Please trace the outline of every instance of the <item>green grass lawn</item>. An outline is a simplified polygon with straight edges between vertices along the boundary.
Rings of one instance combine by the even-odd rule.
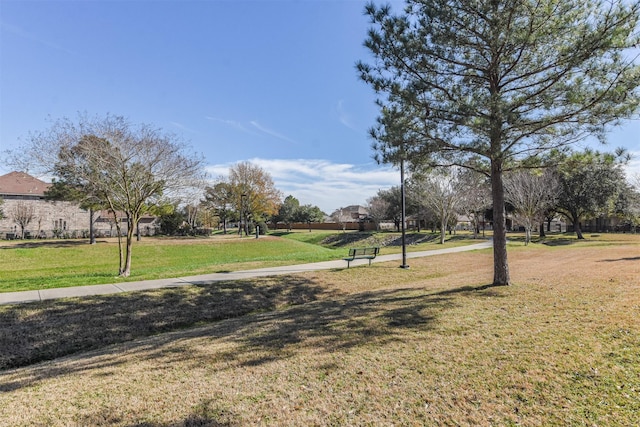
[[[292,264],[296,264],[340,259],[347,255],[347,247],[358,246],[385,246],[381,253],[400,252],[398,233],[370,233],[323,231],[306,231],[280,232],[257,239],[251,237],[239,238],[233,235],[194,239],[147,238],[133,244],[131,277],[125,279],[117,277],[118,265],[118,248],[115,240],[101,240],[95,245],[88,245],[86,240],[69,240],[5,242],[0,247],[0,292],[34,290],[166,278]],[[414,234],[408,250],[426,250],[440,247],[433,235],[426,233]],[[468,239],[468,235],[452,236],[446,243],[446,247],[478,242]]]
[[[118,269],[118,249],[116,243],[102,241],[95,245],[89,245],[84,242],[59,241],[41,244],[30,242],[21,245],[0,247],[0,292],[41,289],[142,280],[237,270],[266,266],[322,261],[339,258],[339,251],[287,239],[204,239],[176,240],[148,239],[134,243],[132,254],[132,273],[128,279],[116,278]]]
[[[240,238],[235,235],[218,235],[211,238],[188,239],[158,238],[146,238],[133,244],[131,277],[125,279],[117,277],[118,263],[118,249],[115,240],[101,240],[95,245],[88,245],[86,240],[67,240],[0,242],[0,292],[8,292],[157,279],[294,264],[340,259],[346,256],[348,247],[381,246],[381,254],[399,253],[401,249],[401,233],[385,232],[348,232],[295,230],[291,232],[279,231],[258,239],[251,237]],[[460,232],[454,235],[448,235],[444,246],[439,244],[437,233],[424,232],[420,233],[410,232],[406,235],[408,251],[421,251],[477,243],[468,232]],[[587,240],[578,242],[574,235],[552,234],[544,239],[534,238],[532,245],[543,244],[549,246],[617,244],[620,239],[637,240],[638,236],[626,235],[587,235]],[[521,234],[509,234],[510,246],[523,246]]]

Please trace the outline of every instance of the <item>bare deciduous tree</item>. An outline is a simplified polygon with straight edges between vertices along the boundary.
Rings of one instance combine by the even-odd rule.
[[[123,213],[127,223],[126,242],[124,247],[121,238],[120,221],[115,221],[118,232],[120,264],[118,273],[124,277],[130,276],[132,243],[134,233],[141,218],[168,203],[168,198],[177,198],[182,190],[198,185],[202,177],[202,161],[199,157],[186,153],[186,147],[177,137],[146,124],[134,125],[122,116],[90,117],[80,114],[77,123],[65,118],[54,122],[49,130],[31,135],[28,146],[23,148],[23,158],[34,160],[29,166],[35,166],[41,171],[51,174],[66,185],[107,207],[116,218],[119,213]]]
[[[541,223],[544,219],[545,211],[556,203],[560,189],[559,183],[557,177],[549,170],[539,173],[532,171],[521,170],[507,175],[504,180],[505,198],[514,208],[514,216],[517,222],[521,224],[525,229],[525,245],[528,245],[531,240],[531,231],[534,225]]]
[[[491,188],[486,176],[469,169],[467,170],[462,170],[460,177],[463,194],[460,206],[461,211],[467,216],[473,229],[474,239],[476,238],[480,228],[481,221],[484,221],[484,214],[487,208],[491,208]]]
[[[634,192],[635,196],[632,202],[632,206],[630,208],[630,222],[635,234],[640,226],[640,173],[634,175],[631,179],[631,184],[634,188]]]
[[[186,222],[189,228],[189,233],[196,234],[201,225],[200,221],[201,217],[201,209],[203,206],[202,201],[202,197],[206,190],[206,186],[204,185],[204,181],[200,182],[196,182],[191,186],[181,191],[179,199],[179,205],[183,207],[186,219]]]
[[[9,215],[12,220],[20,227],[21,233],[20,235],[23,239],[25,236],[25,230],[28,226],[35,218],[35,210],[33,205],[22,201],[17,201],[9,210]]]
[[[423,194],[426,194],[424,201],[426,205],[435,215],[439,221],[440,225],[440,243],[444,244],[446,236],[446,230],[451,221],[455,220],[462,204],[464,192],[464,187],[463,182],[460,178],[461,170],[456,168],[441,168],[426,174],[415,174],[413,178],[416,186],[420,186],[423,190]]]
[[[369,215],[373,220],[376,226],[376,230],[379,231],[380,229],[380,222],[385,219],[390,219],[387,218],[389,211],[390,207],[390,203],[379,195],[377,195],[372,197],[367,200]]]
[[[343,232],[347,231],[346,230],[346,223],[353,220],[351,213],[347,210],[341,207],[333,212],[330,216],[332,220],[340,226]]]

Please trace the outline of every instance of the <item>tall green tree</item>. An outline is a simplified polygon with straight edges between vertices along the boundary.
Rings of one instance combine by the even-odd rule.
[[[365,43],[374,58],[371,63],[357,63],[360,77],[378,93],[381,112],[377,127],[373,129],[377,150],[384,160],[398,162],[397,122],[401,117],[403,141],[409,161],[436,165],[460,165],[477,169],[491,178],[494,234],[494,285],[509,285],[510,279],[507,256],[503,172],[538,162],[541,155],[552,149],[564,149],[588,134],[604,137],[607,127],[632,114],[639,106],[640,68],[629,55],[631,48],[639,43],[637,27],[640,13],[640,2],[596,0],[408,0],[404,13],[393,14],[390,7],[368,4],[365,9],[372,25]],[[480,157],[482,161],[471,164],[469,160]]]
[[[168,209],[159,216],[159,223],[160,221],[159,232],[164,235],[171,236],[178,235],[183,225],[187,221],[184,213],[175,205]]]
[[[637,232],[640,225],[640,173],[638,173],[631,177],[630,176],[631,186],[631,191],[633,195],[630,205],[629,214],[629,220],[630,224],[633,228],[634,233]]]
[[[286,225],[288,230],[291,230],[292,223],[306,223],[309,227],[309,231],[311,231],[311,223],[317,222],[321,222],[324,220],[325,214],[318,206],[310,205],[312,204],[301,205],[298,199],[291,195],[288,195],[280,205],[276,214],[272,217],[271,221],[275,224],[281,222]]]
[[[386,219],[392,219],[397,230],[396,231],[400,232],[402,215],[401,195],[401,190],[400,186],[394,186],[387,189],[379,189],[376,197],[378,197],[385,202],[388,208],[386,215],[385,214]]]
[[[276,222],[282,221],[286,224],[288,229],[291,230],[291,224],[297,220],[298,212],[300,208],[300,204],[299,200],[291,195],[288,195],[284,200],[280,206],[276,215]]]
[[[614,213],[614,206],[619,194],[626,185],[624,172],[622,168],[623,162],[620,157],[609,153],[602,153],[586,150],[566,157],[557,167],[557,172],[560,188],[556,209],[572,223],[578,239],[584,239],[581,228],[581,221],[603,215]]]
[[[234,208],[235,196],[232,186],[226,178],[221,177],[211,186],[207,186],[205,189],[205,198],[203,203],[206,208],[214,211],[219,218],[223,226],[223,233],[227,235],[227,222],[232,219],[237,219],[238,213]]]
[[[615,215],[623,221],[623,225],[628,227],[635,233],[640,223],[640,192],[634,188],[632,184],[624,183],[614,204],[614,209]]]
[[[296,222],[300,222],[307,223],[309,227],[309,231],[311,231],[311,223],[318,223],[323,221],[326,215],[317,205],[306,204],[301,206],[296,210],[295,219]]]

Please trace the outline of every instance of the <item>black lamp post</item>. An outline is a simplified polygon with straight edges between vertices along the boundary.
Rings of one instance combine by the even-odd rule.
[[[246,212],[245,209],[245,201],[247,197],[247,195],[245,194],[241,194],[241,219],[242,227],[245,231],[245,235],[248,235],[248,231],[246,222],[247,218]]]
[[[405,159],[404,147],[404,143],[401,143],[400,174],[401,172],[401,219],[402,261],[400,268],[407,269],[410,267],[407,263],[406,244],[406,209],[405,186],[404,161]]]

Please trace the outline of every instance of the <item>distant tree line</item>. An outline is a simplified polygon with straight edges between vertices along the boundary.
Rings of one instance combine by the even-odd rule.
[[[583,152],[563,153],[552,153],[545,168],[539,167],[512,171],[504,175],[506,210],[516,223],[525,229],[525,243],[530,243],[532,230],[537,227],[544,236],[544,222],[549,223],[554,217],[561,216],[571,223],[578,238],[583,239],[581,225],[584,221],[603,216],[618,217],[621,225],[635,232],[640,225],[640,178],[634,177],[634,184],[626,179],[623,166],[630,158],[622,151],[607,153],[587,150]],[[407,214],[416,220],[418,228],[424,226],[440,230],[440,242],[444,242],[446,230],[455,226],[459,215],[467,217],[475,234],[479,232],[481,222],[493,219],[490,181],[485,175],[463,168],[434,168],[414,172],[407,182]],[[382,221],[393,221],[398,231],[400,224],[400,186],[381,190],[368,200],[369,214],[377,225]]]
[[[283,199],[281,191],[276,188],[270,174],[258,166],[247,162],[240,162],[230,168],[228,176],[220,176],[204,188],[201,194],[201,198],[194,203],[178,206],[161,217],[160,231],[164,234],[171,235],[179,234],[188,235],[204,234],[204,230],[221,229],[226,235],[230,224],[237,225],[237,233],[251,234],[258,228],[261,234],[267,233],[270,223],[272,227],[282,224],[290,229],[292,223],[311,223],[323,221],[325,214],[319,207],[308,204],[302,206],[297,198],[290,195]]]

